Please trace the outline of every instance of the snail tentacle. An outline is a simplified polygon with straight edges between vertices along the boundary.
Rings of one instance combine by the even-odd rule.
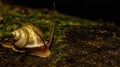
[[[54,32],[54,22],[52,25],[52,29],[49,41],[47,44],[47,45],[49,48],[53,40]]]
[[[15,31],[12,32],[12,35],[15,37],[13,38],[16,42],[12,46],[13,51],[18,52],[26,52],[27,53],[28,51],[28,54],[37,56],[42,57],[48,57],[51,53],[49,49],[50,46],[52,42],[54,33],[54,25],[53,23],[52,32],[51,33],[49,42],[47,42],[44,40],[42,31],[40,29],[33,25],[27,25],[15,30]]]

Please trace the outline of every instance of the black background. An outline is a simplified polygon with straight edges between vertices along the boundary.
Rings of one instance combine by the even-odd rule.
[[[102,20],[106,22],[113,22],[117,25],[119,25],[120,19],[120,10],[119,12],[120,6],[119,1],[110,1],[94,0],[96,1],[92,0],[88,0],[90,1],[85,0],[81,1],[83,0],[6,0],[7,3],[11,4],[15,4],[23,6],[27,6],[35,8],[43,8],[54,9],[54,7],[53,3],[55,3],[55,10],[57,10],[59,12],[70,15],[82,18],[84,18],[92,20]]]

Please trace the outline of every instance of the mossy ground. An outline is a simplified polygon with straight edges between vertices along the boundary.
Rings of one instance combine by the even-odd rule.
[[[15,52],[11,49],[5,48],[0,45],[0,67],[6,67],[4,66],[11,67],[74,67],[72,66],[77,67],[103,67],[108,66],[106,67],[120,66],[120,49],[119,51],[120,45],[120,28],[109,23],[107,24],[101,23],[96,21],[92,21],[84,19],[77,18],[65,15],[62,14],[55,11],[53,11],[45,9],[33,9],[26,7],[21,7],[9,5],[5,5],[1,3],[0,2],[0,7],[2,7],[0,10],[0,16],[4,18],[2,19],[4,20],[0,21],[0,44],[2,44],[4,42],[13,42],[13,41],[10,34],[11,32],[12,31],[24,25],[29,24],[33,24],[39,27],[43,31],[45,39],[48,40],[50,35],[52,26],[51,24],[54,22],[55,24],[55,32],[53,42],[50,48],[50,49],[52,53],[48,58],[42,58],[25,54],[23,53],[19,53]]]

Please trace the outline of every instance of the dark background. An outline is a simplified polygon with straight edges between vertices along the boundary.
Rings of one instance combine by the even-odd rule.
[[[59,12],[70,15],[82,18],[84,18],[92,20],[102,20],[104,22],[112,22],[116,24],[117,25],[119,25],[120,19],[120,13],[119,8],[120,10],[120,5],[118,1],[110,1],[94,0],[96,1],[91,0],[87,1],[88,0],[81,1],[83,0],[4,0],[5,3],[14,4],[18,5],[31,7],[34,8],[44,8],[53,9],[54,11],[54,2],[55,4],[55,11],[56,9]]]

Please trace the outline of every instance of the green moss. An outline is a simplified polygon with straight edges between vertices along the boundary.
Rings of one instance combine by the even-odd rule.
[[[34,66],[59,67],[57,66],[63,67],[63,66],[67,67],[84,66],[82,67],[91,66],[101,66],[103,67],[107,65],[108,66],[112,66],[117,65],[119,66],[120,59],[119,56],[119,47],[120,41],[119,43],[120,37],[120,33],[119,35],[120,29],[120,28],[115,26],[112,26],[112,24],[106,24],[100,23],[96,21],[93,21],[85,19],[78,18],[66,15],[63,14],[56,11],[49,10],[45,9],[35,9],[26,7],[22,7],[14,5],[9,5],[0,3],[0,12],[0,16],[4,17],[3,18],[3,22],[0,22],[0,44],[2,44],[4,42],[13,42],[11,34],[11,32],[20,27],[27,24],[33,24],[40,28],[43,32],[44,34],[45,40],[48,40],[51,33],[52,23],[55,23],[55,32],[53,42],[50,48],[50,49],[52,53],[50,56],[50,57],[44,59],[42,58],[21,53],[17,53],[13,51],[10,49],[5,48],[1,46],[0,47],[0,65],[3,66],[7,65],[10,66],[19,66],[21,67],[23,65],[27,67],[30,66]],[[105,30],[108,32],[100,32],[103,31]]]

